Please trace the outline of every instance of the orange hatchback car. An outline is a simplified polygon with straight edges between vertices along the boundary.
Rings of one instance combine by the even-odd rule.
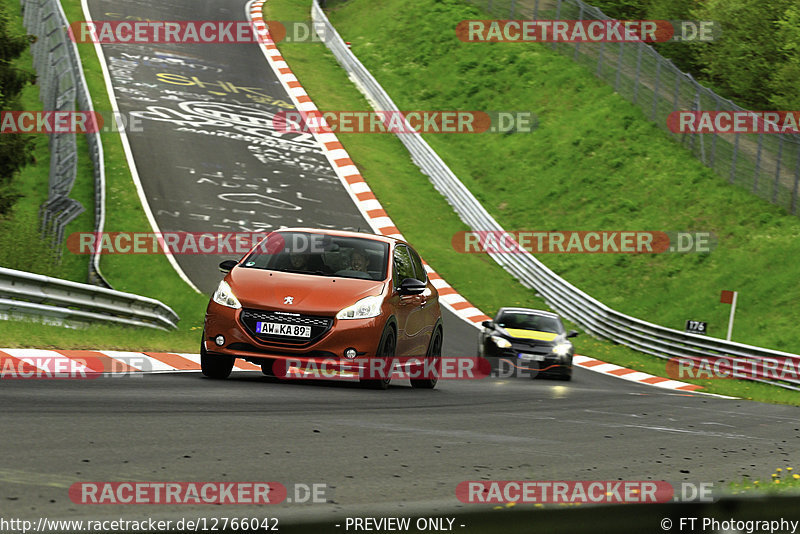
[[[391,360],[395,357],[438,358],[441,354],[443,332],[438,293],[428,277],[420,257],[410,245],[398,239],[364,233],[311,229],[286,229],[272,232],[239,261],[231,260],[220,263],[220,271],[227,273],[212,296],[206,311],[201,349],[202,372],[206,377],[225,378],[231,373],[236,357],[260,365],[264,374],[282,376],[290,361],[335,363],[346,369],[368,366],[372,359]],[[391,378],[390,374],[359,373],[360,380],[370,387],[386,389]],[[433,388],[437,382],[436,373],[408,374],[414,387]]]

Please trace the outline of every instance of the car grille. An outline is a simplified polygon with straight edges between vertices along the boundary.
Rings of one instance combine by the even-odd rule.
[[[286,344],[301,345],[314,343],[330,330],[334,318],[299,314],[292,314],[244,308],[240,315],[240,321],[251,335],[262,342],[277,342]],[[310,338],[265,334],[256,333],[256,322],[269,322],[304,326],[308,326],[312,329]]]
[[[543,345],[527,344],[513,343],[511,350],[516,353],[521,352],[533,354],[550,354],[552,350],[552,345]]]

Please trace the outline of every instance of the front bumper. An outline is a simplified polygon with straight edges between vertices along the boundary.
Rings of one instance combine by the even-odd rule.
[[[564,356],[555,355],[552,351],[552,346],[519,346],[515,344],[511,348],[503,349],[495,347],[494,353],[488,356],[494,356],[493,371],[497,370],[498,376],[509,374],[531,376],[538,375],[545,376],[570,374],[572,369],[572,359],[574,351],[570,351]]]
[[[214,354],[237,357],[259,364],[266,359],[339,359],[346,361],[344,354],[346,349],[355,348],[358,358],[375,357],[386,320],[383,315],[374,318],[343,320],[332,318],[333,323],[329,329],[315,339],[305,342],[295,340],[291,342],[267,341],[256,337],[241,320],[242,309],[234,309],[223,306],[211,301],[205,314],[203,348],[209,354]],[[221,335],[225,339],[221,346],[216,344],[215,339]]]

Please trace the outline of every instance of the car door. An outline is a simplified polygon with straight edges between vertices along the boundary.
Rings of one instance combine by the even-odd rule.
[[[415,316],[420,312],[421,295],[399,295],[398,289],[405,278],[415,278],[414,268],[409,248],[402,244],[397,244],[394,249],[393,256],[393,278],[395,306],[395,317],[397,321],[398,333],[396,355],[411,355],[413,344],[409,331],[409,325],[413,331],[418,320]]]
[[[423,293],[417,296],[416,302],[418,307],[410,314],[407,324],[407,331],[409,336],[411,355],[426,355],[428,346],[433,329],[440,314],[438,303],[438,296],[436,292],[432,291],[421,258],[413,248],[408,247],[414,269],[414,278],[426,283],[427,287]]]

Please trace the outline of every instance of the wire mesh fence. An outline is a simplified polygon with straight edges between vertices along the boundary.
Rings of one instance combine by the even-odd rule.
[[[691,75],[683,72],[644,42],[583,43],[549,43],[551,47],[593,70],[596,75],[614,87],[615,91],[642,109],[645,115],[693,153],[705,165],[731,183],[747,189],[754,194],[797,215],[798,211],[798,187],[800,183],[800,135],[769,133],[716,133],[688,134],[674,133],[668,128],[667,117],[677,111],[746,112],[746,110],[698,83]],[[499,19],[534,20],[611,20],[602,11],[580,0],[464,0],[469,3],[483,9],[492,17]]]
[[[36,39],[31,48],[44,111],[76,111],[76,104],[80,110],[87,112],[94,111],[77,49],[67,35],[68,21],[58,0],[21,0],[24,26]],[[41,229],[44,236],[51,238],[54,250],[60,256],[66,226],[84,211],[84,207],[77,201],[69,197],[77,176],[78,155],[76,133],[50,133],[49,146],[51,157],[47,200],[40,208]],[[99,132],[91,131],[86,134],[90,157],[94,168],[95,196],[95,232],[101,232],[104,224],[105,182],[103,150]],[[95,254],[90,261],[88,281],[95,284],[110,287],[99,271],[99,256]]]

